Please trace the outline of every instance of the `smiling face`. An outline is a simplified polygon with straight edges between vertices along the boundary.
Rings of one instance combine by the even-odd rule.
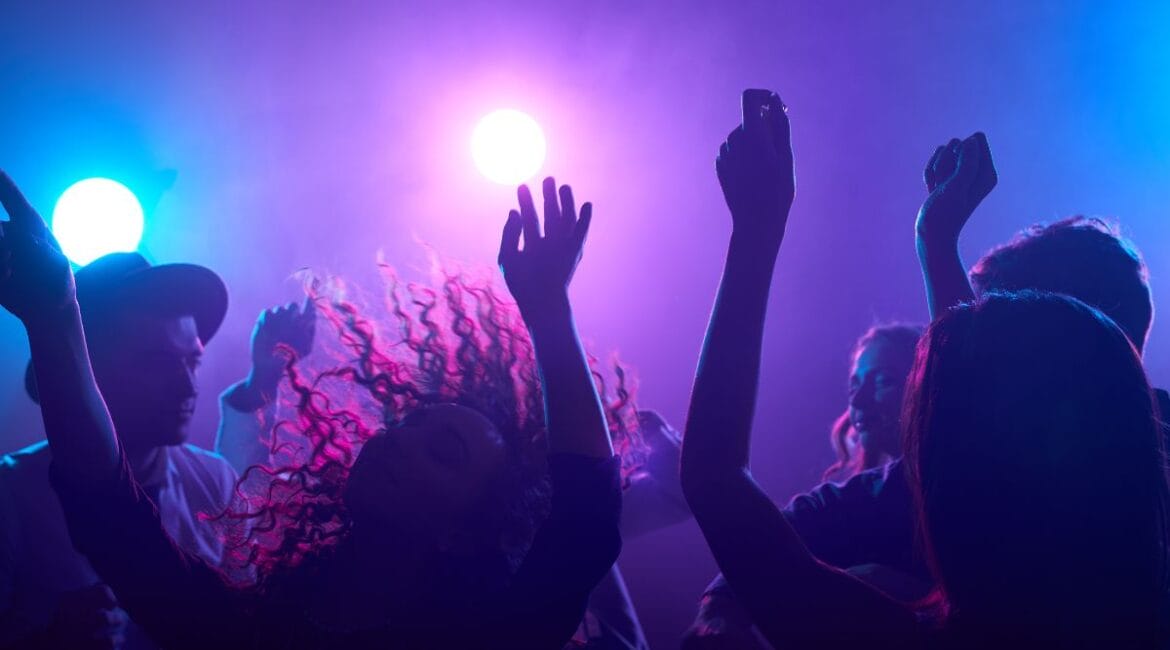
[[[473,409],[450,404],[422,408],[407,416],[401,424],[367,441],[351,470],[345,491],[345,499],[355,522],[380,521],[402,531],[427,539],[441,540],[459,531],[473,511],[496,486],[506,467],[506,453],[503,439],[489,420]]]
[[[858,445],[873,455],[901,456],[901,446],[899,421],[906,380],[911,367],[904,355],[898,354],[890,345],[878,339],[870,342],[855,356],[850,377],[849,420],[856,434]]]

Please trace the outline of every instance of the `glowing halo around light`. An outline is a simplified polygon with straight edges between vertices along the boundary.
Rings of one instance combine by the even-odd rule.
[[[546,153],[546,141],[539,124],[530,116],[517,110],[503,109],[493,112],[482,118],[473,131],[471,143],[472,155],[477,168],[487,179],[499,184],[516,185],[531,179],[542,167]]]
[[[89,178],[73,184],[58,199],[52,214],[52,231],[66,256],[75,264],[84,265],[108,253],[135,251],[140,243],[144,228],[143,209],[134,194],[122,184],[106,178]]]

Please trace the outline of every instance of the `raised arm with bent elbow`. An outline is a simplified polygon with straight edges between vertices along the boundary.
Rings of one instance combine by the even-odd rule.
[[[0,239],[0,304],[22,322],[27,332],[45,429],[55,463],[60,470],[80,479],[104,479],[116,475],[119,467],[120,451],[112,422],[94,377],[88,352],[70,264],[45,222],[6,174],[0,171],[0,201],[10,219],[2,224]]]
[[[767,301],[774,264],[782,241],[795,190],[788,117],[779,97],[769,91],[749,90],[743,94],[743,119],[721,148],[715,167],[734,223],[725,268],[699,362],[686,425],[682,457],[682,483],[686,498],[719,566],[738,599],[767,638],[778,647],[834,647],[866,640],[903,638],[914,626],[910,615],[893,602],[846,575],[816,561],[777,508],[752,478],[749,467],[749,453]]]
[[[964,140],[953,139],[945,145],[938,147],[924,170],[924,179],[929,193],[920,209],[916,222],[916,246],[924,279],[930,315],[933,320],[950,308],[975,299],[958,248],[960,232],[977,207],[996,185],[997,175],[986,136],[980,131]]]

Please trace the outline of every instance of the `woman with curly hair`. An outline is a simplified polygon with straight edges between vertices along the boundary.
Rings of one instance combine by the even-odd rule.
[[[306,461],[277,470],[263,499],[235,512],[252,526],[247,561],[261,569],[261,582],[252,589],[229,585],[222,574],[177,549],[160,527],[156,510],[126,469],[122,451],[90,371],[68,263],[44,223],[8,178],[0,175],[0,196],[12,220],[5,225],[0,303],[26,324],[41,394],[47,436],[54,453],[53,479],[76,544],[116,593],[127,612],[163,647],[465,647],[560,648],[578,625],[590,591],[619,553],[620,469],[588,360],[577,336],[566,291],[581,254],[593,210],[587,202],[577,214],[571,190],[546,178],[544,234],[527,187],[519,190],[520,209],[512,211],[504,228],[499,261],[528,331],[535,368],[525,365],[526,337],[490,294],[475,296],[476,315],[455,310],[447,332],[431,315],[438,304],[423,302],[420,318],[401,321],[423,328],[402,337],[409,354],[376,345],[368,325],[341,304],[335,311],[359,360],[325,378],[359,385],[366,393],[331,396],[318,381],[293,380],[299,392],[298,419],[308,445]],[[369,422],[358,413],[373,402],[382,411],[381,422]],[[449,293],[466,288],[448,281]],[[453,350],[437,342],[459,340]]]

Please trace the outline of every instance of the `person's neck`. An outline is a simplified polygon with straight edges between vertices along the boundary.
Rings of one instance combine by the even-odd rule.
[[[143,485],[153,485],[161,482],[164,475],[165,456],[161,447],[155,446],[146,446],[142,447],[129,445],[124,445],[124,452],[128,463],[137,481]]]

